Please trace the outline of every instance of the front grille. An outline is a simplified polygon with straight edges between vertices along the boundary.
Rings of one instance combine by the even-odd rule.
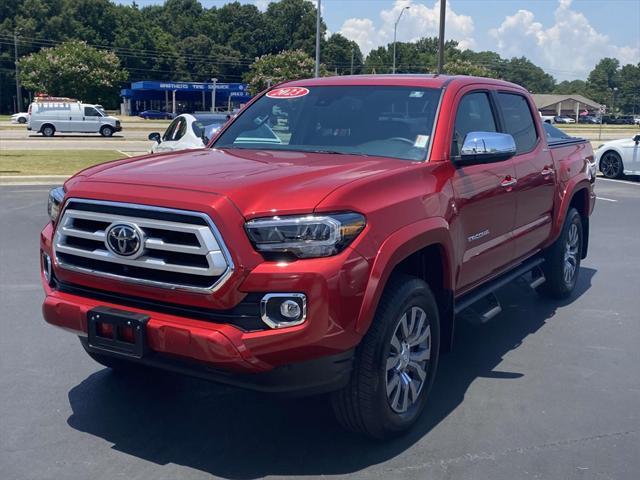
[[[71,199],[67,204],[58,223],[54,240],[54,253],[59,266],[66,269],[143,284],[167,288],[207,292],[217,289],[226,280],[233,268],[232,261],[216,227],[206,215],[200,213],[139,205]],[[140,247],[135,255],[126,256],[109,245],[107,238],[110,228],[118,225],[124,225],[135,231]]]

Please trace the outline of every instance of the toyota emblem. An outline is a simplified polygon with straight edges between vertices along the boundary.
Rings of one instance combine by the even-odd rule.
[[[141,254],[143,247],[143,234],[137,226],[129,224],[111,224],[106,231],[106,246],[109,251],[119,256],[131,258]]]

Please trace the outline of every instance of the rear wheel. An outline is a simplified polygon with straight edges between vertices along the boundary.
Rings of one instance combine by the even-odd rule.
[[[110,137],[113,135],[114,131],[113,127],[107,126],[106,125],[102,127],[101,126],[100,133],[103,137]]]
[[[337,419],[345,428],[379,439],[395,436],[407,430],[416,422],[424,408],[428,394],[434,381],[439,355],[439,321],[437,304],[427,284],[419,279],[407,276],[398,276],[391,280],[384,293],[371,326],[357,350],[352,375],[348,386],[332,395],[332,403]]]
[[[582,223],[580,215],[575,208],[571,208],[568,213],[560,236],[548,250],[542,267],[546,280],[537,290],[541,294],[548,297],[559,299],[567,298],[573,291],[577,282],[580,267],[583,237]]]
[[[17,121],[18,121],[19,124],[23,124],[27,123],[27,119],[23,117],[19,117]]]
[[[613,179],[621,178],[623,174],[623,164],[622,160],[620,156],[617,152],[613,151],[606,151],[602,156],[600,162],[600,169],[603,174],[606,178]]]
[[[43,126],[42,125],[41,131],[44,137],[50,137],[54,136],[55,132],[55,127],[52,125],[47,124]]]

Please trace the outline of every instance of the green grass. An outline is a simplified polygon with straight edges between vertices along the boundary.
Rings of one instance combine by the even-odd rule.
[[[70,175],[84,168],[100,163],[126,157],[122,153],[114,150],[0,150],[0,176],[31,175]]]

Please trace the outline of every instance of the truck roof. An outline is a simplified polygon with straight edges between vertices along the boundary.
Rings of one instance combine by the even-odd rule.
[[[290,81],[281,83],[277,86],[341,86],[357,85],[364,86],[369,85],[392,86],[408,86],[436,88],[441,88],[454,82],[460,87],[476,83],[490,84],[518,89],[526,91],[523,87],[506,81],[490,78],[459,75],[419,74],[377,74],[375,75],[353,75],[322,77]]]

